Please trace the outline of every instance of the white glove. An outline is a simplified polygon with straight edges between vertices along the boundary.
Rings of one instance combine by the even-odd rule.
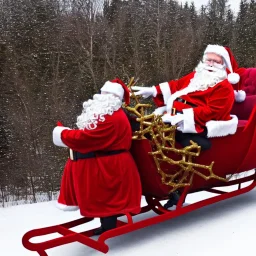
[[[131,89],[139,92],[135,92],[135,95],[142,95],[143,98],[148,98],[150,96],[154,96],[154,98],[157,94],[156,88],[154,86],[152,87],[144,87],[136,86],[132,86]]]
[[[162,106],[164,107],[160,107],[156,108],[154,112],[153,113],[153,114],[158,115],[162,115],[166,110],[166,106]]]
[[[165,123],[171,123],[172,125],[176,125],[181,126],[183,122],[184,119],[184,115],[183,114],[179,114],[172,116],[171,115],[167,113],[168,114],[163,115],[162,117],[162,121]]]

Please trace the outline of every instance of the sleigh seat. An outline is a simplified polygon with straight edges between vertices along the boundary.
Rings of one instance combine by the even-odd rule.
[[[235,102],[232,109],[231,113],[237,115],[239,120],[248,120],[250,115],[251,111],[256,104],[256,68],[248,68],[241,74],[240,78],[241,88],[245,91],[246,95],[246,97],[245,101],[241,102]]]

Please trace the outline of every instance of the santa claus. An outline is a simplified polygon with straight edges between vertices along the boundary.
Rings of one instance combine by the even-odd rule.
[[[141,186],[139,174],[135,163],[129,151],[132,139],[132,133],[130,125],[126,115],[121,107],[123,97],[128,105],[129,101],[129,90],[119,78],[111,81],[107,81],[101,89],[101,94],[94,95],[92,99],[84,102],[82,112],[77,119],[77,125],[78,129],[71,129],[67,127],[59,126],[55,127],[53,131],[53,141],[55,145],[70,148],[70,156],[66,163],[62,179],[60,193],[58,200],[58,207],[63,210],[75,210],[80,209],[81,215],[88,217],[100,217],[102,226],[94,233],[99,234],[105,231],[116,227],[117,214],[133,213],[135,214],[140,212],[141,193]]]
[[[232,84],[237,84],[240,78],[238,74],[233,72],[231,51],[224,47],[219,45],[208,45],[204,52],[203,58],[193,72],[180,79],[167,82],[151,87],[132,87],[133,90],[138,90],[135,95],[141,95],[145,98],[149,96],[153,96],[155,102],[158,107],[154,113],[159,115],[164,114],[162,117],[163,121],[177,126],[177,130],[184,134],[189,134],[193,137],[195,134],[207,137],[216,137],[230,135],[236,132],[238,121],[237,117],[229,114],[235,100],[240,101],[244,100],[246,94],[242,91],[234,91]],[[191,139],[186,139],[186,145]]]

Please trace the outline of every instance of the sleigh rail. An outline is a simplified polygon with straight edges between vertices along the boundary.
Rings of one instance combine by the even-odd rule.
[[[107,231],[99,236],[97,240],[92,238],[95,228],[93,229],[78,233],[69,229],[78,226],[87,223],[93,220],[93,218],[81,218],[73,221],[58,225],[33,230],[29,231],[24,235],[22,240],[23,246],[29,250],[37,252],[41,256],[47,256],[46,250],[59,246],[75,242],[79,242],[103,253],[108,253],[109,248],[105,241],[110,238],[121,235],[155,224],[168,220],[211,204],[219,202],[248,192],[256,187],[256,169],[252,175],[242,178],[230,181],[227,183],[220,184],[220,186],[227,186],[238,185],[237,189],[231,192],[227,192],[212,188],[201,190],[216,194],[216,196],[187,205],[182,205],[189,191],[189,187],[186,187],[183,191],[175,210],[167,210],[162,206],[161,201],[167,198],[156,198],[149,195],[145,195],[147,205],[142,208],[140,214],[153,210],[157,215],[146,219],[135,222],[133,220],[134,215],[126,214],[127,222],[119,220],[118,219],[117,228]],[[41,236],[58,233],[63,236],[56,238],[46,241],[37,243],[32,243],[30,239]],[[241,183],[252,181],[252,183],[242,189]],[[124,214],[119,216],[125,216]]]

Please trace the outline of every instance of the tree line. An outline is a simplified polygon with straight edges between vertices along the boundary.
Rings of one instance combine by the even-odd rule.
[[[0,152],[0,202],[3,207],[8,200],[22,200],[34,202],[39,201],[37,194],[45,194],[49,200],[59,189],[62,172],[67,155],[67,151],[54,146],[52,142],[52,130],[59,119],[66,126],[75,127],[76,117],[81,111],[82,103],[98,91],[105,81],[118,77],[127,82],[133,76],[139,79],[139,84],[151,85],[180,77],[191,71],[198,63],[207,44],[219,44],[231,47],[240,65],[244,67],[256,67],[256,5],[254,0],[241,0],[239,13],[234,14],[226,0],[213,0],[197,11],[194,4],[183,3],[173,0],[111,0],[6,0],[0,2]]]

